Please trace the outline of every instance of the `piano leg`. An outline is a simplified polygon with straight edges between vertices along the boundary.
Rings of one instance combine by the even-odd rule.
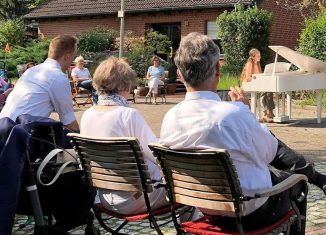
[[[282,99],[281,97],[282,103],[282,116],[285,116],[285,94],[286,93],[282,92]]]
[[[275,98],[275,117],[273,119],[274,122],[280,123],[289,121],[289,115],[285,115],[285,94],[283,93],[281,93],[281,101],[282,109],[280,113],[280,106],[279,93],[276,93]],[[287,106],[288,110],[287,110],[289,113],[289,106]],[[288,101],[288,105],[290,103],[291,105],[291,102]]]
[[[317,123],[321,123],[321,108],[322,94],[323,90],[322,89],[319,89],[317,90],[316,91],[317,108]]]
[[[251,92],[251,110],[254,114],[256,117],[256,105],[257,93],[255,92]]]
[[[292,106],[292,102],[291,98],[292,92],[286,92],[287,104],[287,117],[288,115],[290,120],[291,118]]]
[[[278,117],[279,117],[279,93],[276,92],[275,99],[276,97],[275,108],[275,116]]]

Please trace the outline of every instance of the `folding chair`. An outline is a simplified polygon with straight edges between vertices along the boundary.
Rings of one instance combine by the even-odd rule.
[[[118,190],[120,191],[133,192],[136,194],[143,194],[147,211],[142,213],[132,213],[129,215],[122,215],[117,212],[113,212],[106,209],[100,204],[95,204],[94,209],[95,214],[101,226],[109,232],[113,234],[124,234],[119,232],[128,222],[132,221],[149,220],[151,228],[154,228],[158,234],[163,234],[158,226],[166,225],[167,221],[163,222],[159,225],[156,220],[161,220],[167,218],[171,218],[170,205],[154,210],[151,209],[149,199],[147,194],[153,191],[155,182],[150,177],[147,166],[145,163],[141,148],[137,139],[129,137],[101,138],[89,137],[78,134],[69,133],[68,136],[70,136],[75,149],[80,157],[83,167],[86,172],[86,176],[91,187],[98,189]],[[121,225],[114,229],[109,227],[102,217],[102,213],[111,217],[109,219],[114,218],[123,220]],[[179,204],[176,208],[180,208]]]
[[[167,92],[166,89],[166,85],[159,85],[158,87],[158,91],[157,98],[161,98],[161,102],[162,104],[164,103],[165,105],[166,101],[166,96]],[[149,99],[150,104],[151,103],[152,95],[148,97],[146,95],[145,98],[145,103],[147,103],[147,99]]]
[[[75,105],[76,105],[79,109],[80,105],[92,104],[92,92],[86,89],[81,88],[77,86],[77,82],[70,80],[70,83],[72,95],[72,100]],[[81,101],[77,100],[79,99],[83,99]]]
[[[173,221],[179,235],[188,232],[194,234],[216,235],[249,234],[253,235],[264,234],[277,234],[288,231],[293,223],[301,224],[300,220],[304,219],[297,209],[295,201],[301,202],[306,199],[307,187],[307,176],[296,174],[291,176],[282,182],[266,190],[257,191],[253,197],[243,195],[234,165],[233,165],[228,153],[222,149],[192,150],[172,150],[166,147],[156,144],[150,144],[149,147],[157,158],[160,164],[167,187],[170,203],[178,203],[208,209],[219,210],[222,214],[235,217],[235,221],[237,225],[233,230],[226,231],[214,224],[209,220],[209,216],[205,216],[195,221],[190,221],[179,224],[172,213]],[[291,188],[298,183],[303,183],[305,191],[291,199],[293,208],[281,219],[272,225],[248,231],[244,231],[241,220],[243,215],[244,202],[256,198],[266,197],[274,195]],[[304,222],[303,225],[301,229],[304,229]]]

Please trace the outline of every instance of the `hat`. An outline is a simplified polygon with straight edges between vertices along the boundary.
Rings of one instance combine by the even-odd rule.
[[[79,56],[75,58],[74,63],[83,62],[85,62],[84,58],[81,56]]]

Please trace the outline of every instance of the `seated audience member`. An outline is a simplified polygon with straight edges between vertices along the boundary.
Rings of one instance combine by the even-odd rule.
[[[155,159],[147,145],[151,142],[158,142],[156,137],[142,116],[137,110],[130,108],[127,99],[133,82],[137,75],[126,62],[121,59],[111,57],[100,64],[94,73],[93,84],[99,95],[97,105],[90,108],[84,112],[81,121],[81,134],[100,137],[137,137],[144,152],[146,164],[148,165],[149,171],[152,178],[158,180],[161,178],[159,168],[156,163]],[[100,190],[98,193],[101,203],[109,210],[124,214],[136,213],[146,211],[146,207],[143,196],[135,197],[134,193],[118,191]],[[164,188],[153,190],[149,195],[150,202],[153,209],[158,208],[167,204]]]
[[[4,117],[8,117],[15,121],[18,116],[22,114],[30,114],[36,116],[49,117],[52,111],[56,111],[59,115],[60,121],[69,129],[77,131],[79,130],[79,126],[76,120],[71,99],[71,90],[67,75],[62,71],[66,71],[72,62],[77,52],[77,39],[74,37],[66,35],[59,35],[52,40],[49,47],[48,57],[43,63],[28,69],[28,72],[23,74],[15,85],[15,88],[9,96],[3,109],[0,114],[0,118]]]
[[[313,162],[290,149],[270,133],[265,125],[258,122],[253,113],[249,110],[247,97],[242,89],[232,87],[229,94],[233,102],[222,101],[215,91],[219,80],[219,49],[211,39],[204,35],[197,33],[189,33],[182,41],[174,59],[179,77],[183,80],[187,90],[185,100],[178,104],[166,113],[162,125],[159,143],[174,149],[193,149],[222,148],[228,150],[237,172],[244,195],[251,195],[255,190],[269,188],[294,173],[300,173],[306,175],[311,183],[321,188],[325,191],[326,177],[315,170]],[[245,202],[243,223],[245,227],[271,224],[287,213],[290,207],[289,191],[271,197],[256,199]],[[225,216],[217,216],[218,212],[213,210],[202,210],[208,214],[213,215],[219,225],[230,220],[235,223],[233,218]],[[299,205],[301,213],[305,214],[306,201]]]
[[[77,38],[66,35],[59,35],[52,40],[49,47],[48,57],[43,63],[28,69],[21,77],[8,97],[4,107],[0,114],[0,118],[4,117],[8,117],[14,121],[22,114],[29,114],[34,116],[49,117],[54,110],[59,114],[60,121],[68,128],[75,131],[79,131],[79,126],[75,117],[71,99],[71,89],[67,75],[62,71],[66,71],[72,62],[76,55],[77,47]],[[68,231],[80,225],[85,224],[87,218],[91,217],[91,208],[93,203],[93,199],[89,192],[88,187],[84,184],[83,175],[79,171],[66,173],[59,177],[56,183],[48,187],[38,187],[44,189],[39,191],[41,201],[51,205],[52,212],[56,222],[54,226],[61,229]]]
[[[28,62],[25,66],[25,71],[30,68],[34,67],[35,65],[35,63],[33,62]]]
[[[10,83],[8,83],[3,79],[5,78],[0,77],[0,94],[3,93],[10,88],[11,84],[10,86]]]
[[[8,96],[12,90],[14,88],[10,88],[1,94],[0,95],[0,107],[2,107],[5,103]]]
[[[71,73],[71,77],[77,82],[77,86],[88,90],[93,93],[93,100],[96,105],[97,100],[97,96],[93,87],[92,82],[93,84],[92,78],[88,69],[84,67],[85,63],[85,61],[83,57],[81,55],[74,60],[76,67],[72,69]]]
[[[84,67],[85,63],[85,61],[83,57],[82,56],[78,56],[74,61],[76,65],[76,67],[72,69],[71,74],[72,78],[76,81],[77,81],[79,87],[81,87],[85,89],[92,90],[92,79],[90,73],[88,69]]]

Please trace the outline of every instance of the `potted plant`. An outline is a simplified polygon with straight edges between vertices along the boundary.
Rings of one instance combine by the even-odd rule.
[[[177,88],[177,84],[176,79],[177,78],[176,73],[176,68],[174,64],[173,64],[169,66],[168,78],[166,80],[166,90],[167,94],[174,94]]]

